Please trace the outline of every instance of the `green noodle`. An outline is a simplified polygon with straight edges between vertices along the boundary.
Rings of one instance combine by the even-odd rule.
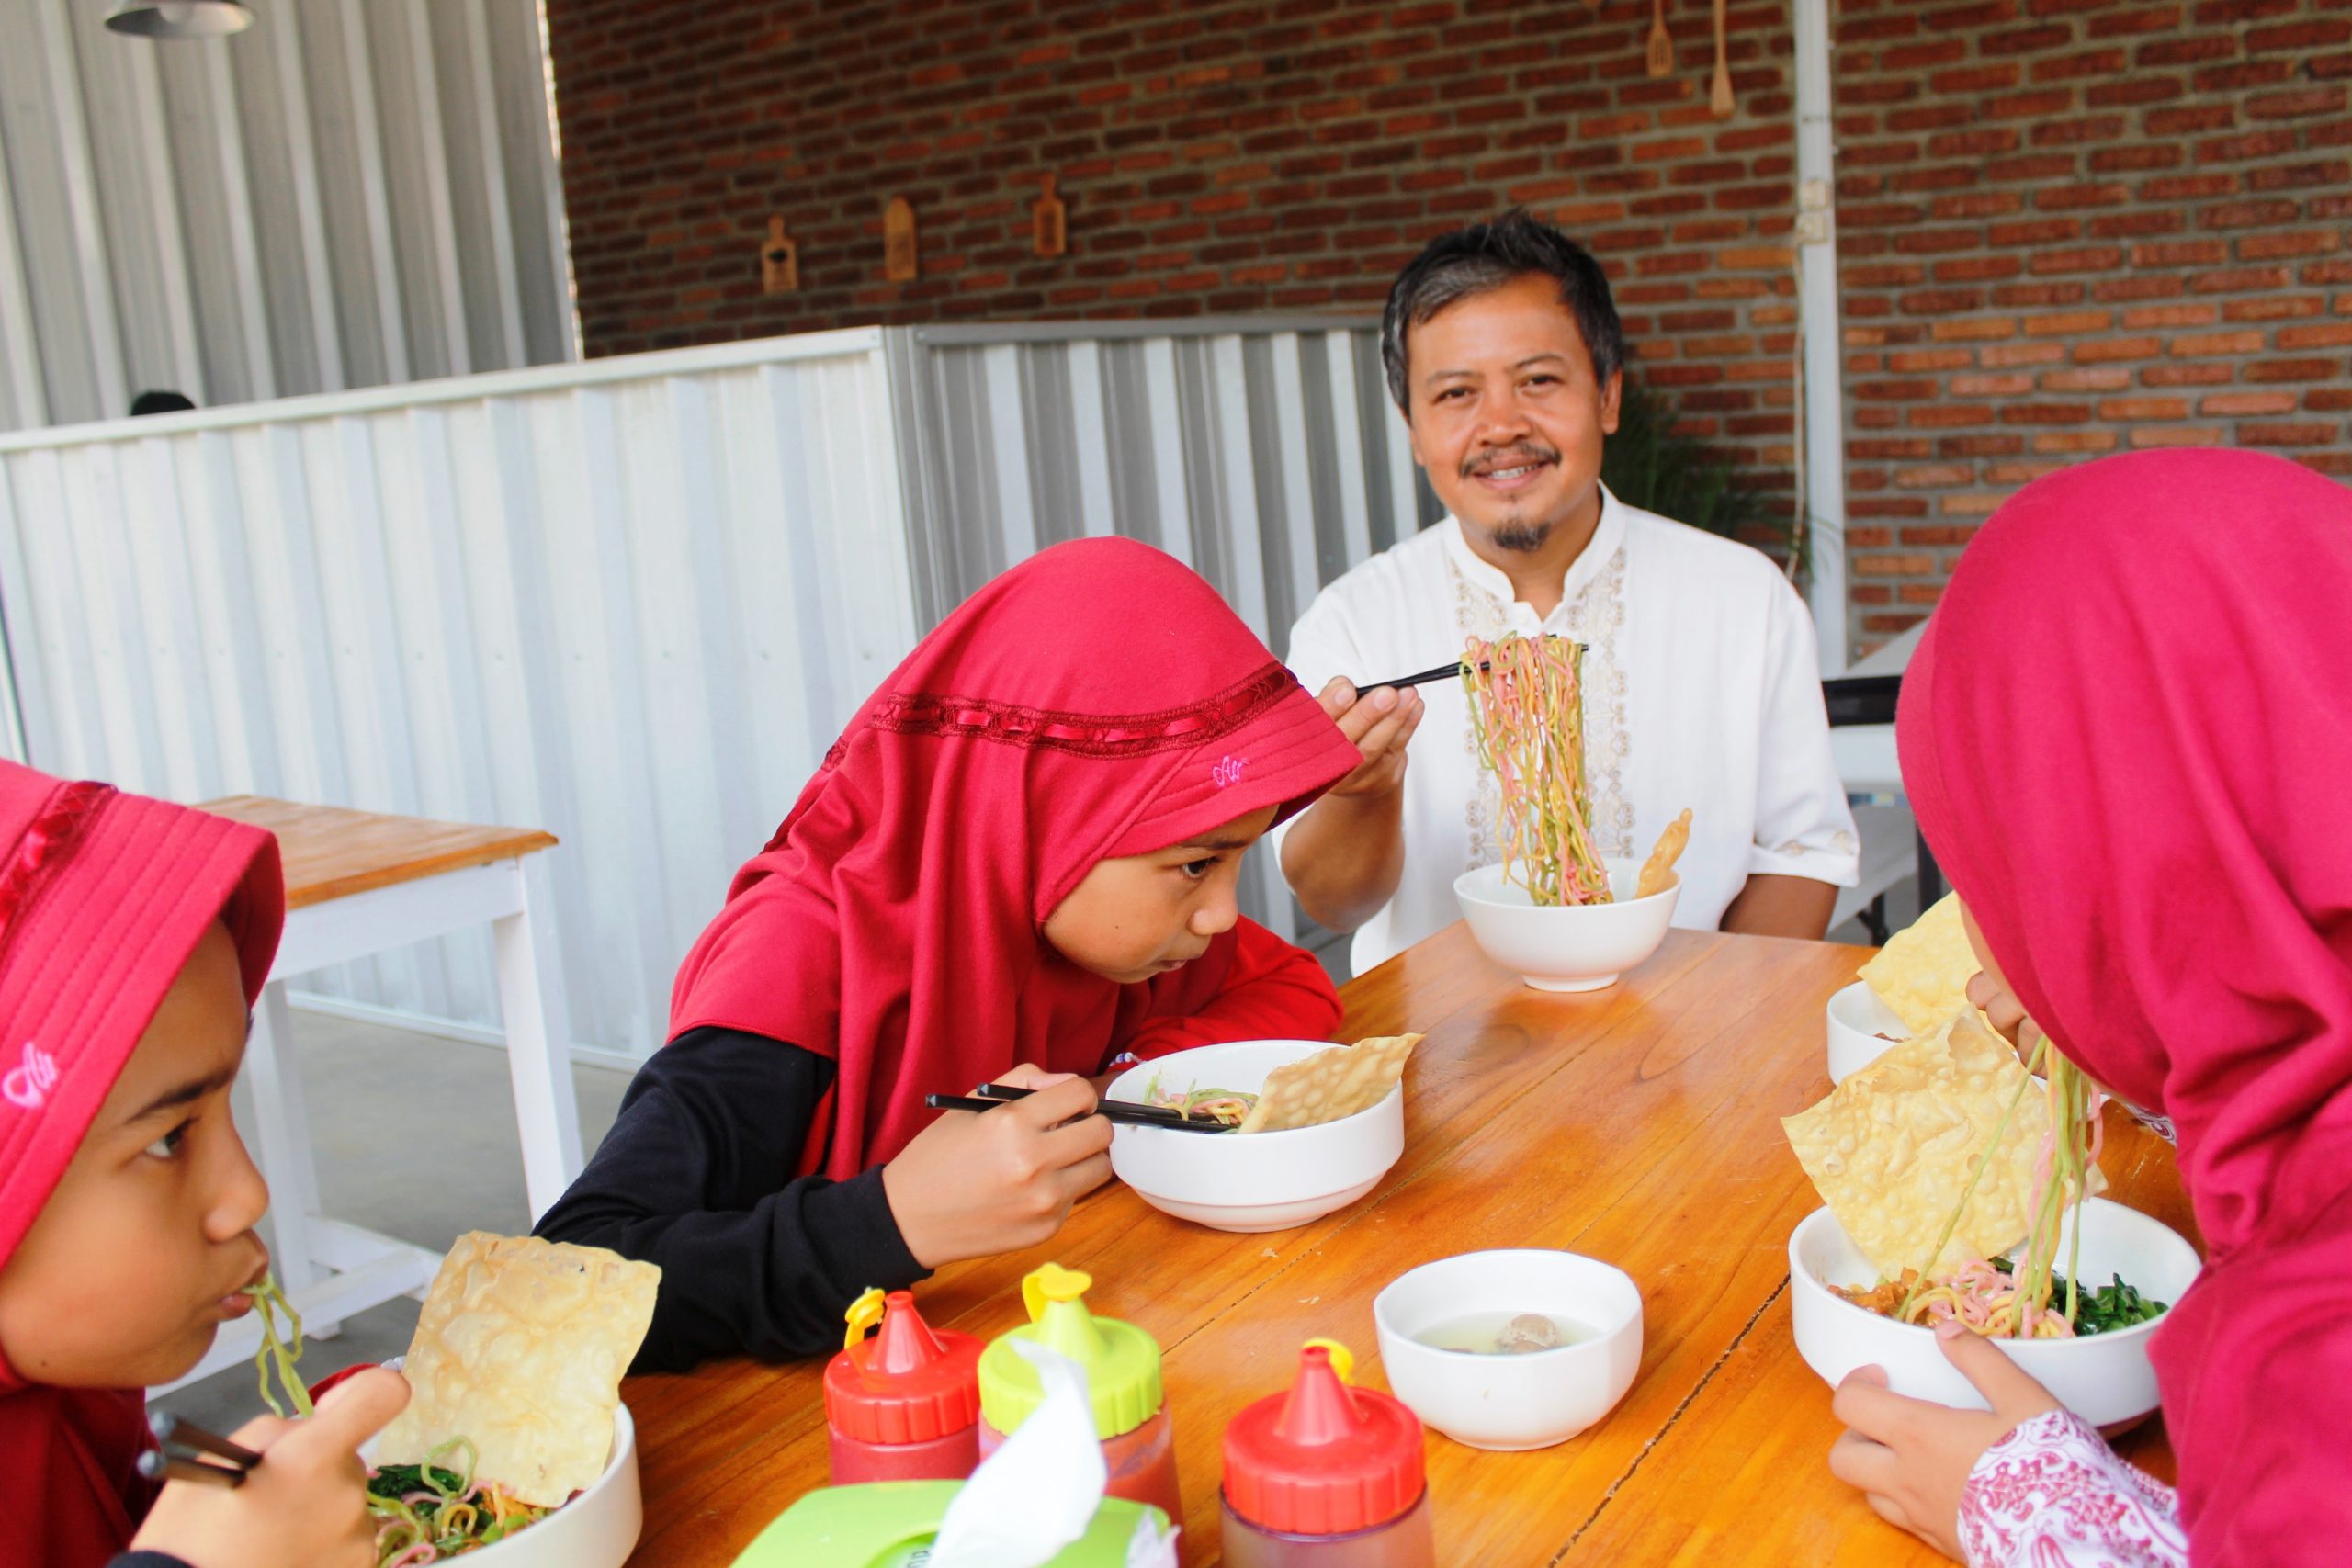
[[[308,1390],[296,1370],[303,1344],[302,1320],[270,1273],[257,1284],[244,1288],[244,1293],[254,1300],[260,1323],[262,1344],[255,1359],[261,1397],[272,1411],[283,1418],[290,1414],[271,1386],[273,1369],[294,1415],[306,1417],[314,1412]],[[276,1316],[282,1311],[288,1322],[286,1336],[281,1340]]]

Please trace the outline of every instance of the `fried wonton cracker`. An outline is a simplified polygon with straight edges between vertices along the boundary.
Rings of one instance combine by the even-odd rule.
[[[1693,814],[1687,807],[1661,833],[1650,855],[1639,872],[1635,897],[1645,897],[1668,889],[1675,881],[1673,868],[1688,843]]]
[[[414,1397],[381,1435],[378,1464],[418,1463],[451,1438],[465,1438],[476,1447],[478,1476],[501,1483],[526,1504],[558,1506],[597,1479],[610,1457],[619,1382],[650,1325],[661,1269],[599,1248],[474,1232],[459,1236],[436,1275],[403,1367]]]
[[[2036,1165],[2049,1128],[2048,1100],[2030,1083],[2012,1047],[1965,1010],[1951,1015],[1934,1032],[1899,1043],[1841,1082],[1824,1100],[1781,1122],[1801,1162],[1849,1236],[1884,1278],[1897,1278],[1905,1268],[1939,1275],[1971,1258],[1991,1258],[2015,1247],[2027,1237]],[[1989,1146],[1990,1161],[1948,1244],[1928,1258]],[[1992,1138],[2014,1099],[2017,1108],[1997,1147]],[[2089,1188],[2098,1192],[2105,1184],[2094,1167]]]
[[[1419,1033],[1365,1040],[1351,1045],[1337,1045],[1273,1069],[1265,1079],[1254,1106],[1237,1129],[1238,1134],[1294,1130],[1340,1120],[1377,1105],[1399,1082],[1408,1055],[1423,1036]]]
[[[1859,975],[1917,1037],[1934,1033],[1949,1015],[1967,1008],[1966,987],[1981,967],[1962,924],[1957,894],[1948,894],[1909,927],[1891,937],[1882,951],[1860,967]]]

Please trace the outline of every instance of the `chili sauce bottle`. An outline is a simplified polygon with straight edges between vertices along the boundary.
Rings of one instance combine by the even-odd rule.
[[[866,1482],[967,1479],[978,1464],[978,1362],[984,1345],[975,1336],[931,1329],[918,1314],[910,1292],[869,1290],[847,1309],[844,1349],[828,1364],[822,1382],[831,1438],[831,1483],[837,1486]]]
[[[1018,1337],[1045,1346],[1083,1366],[1108,1472],[1106,1495],[1159,1506],[1172,1520],[1182,1519],[1169,1416],[1164,1409],[1160,1348],[1148,1334],[1130,1323],[1091,1315],[1082,1300],[1092,1282],[1088,1275],[1048,1264],[1023,1279],[1023,1300],[1032,1321],[990,1343],[978,1362],[981,1404],[978,1453],[983,1461],[1043,1403],[1043,1390],[1035,1371],[1008,1342]]]
[[[1435,1568],[1421,1423],[1405,1404],[1385,1393],[1350,1386],[1353,1360],[1342,1345],[1317,1339],[1302,1349],[1295,1385],[1244,1408],[1230,1423],[1223,1436],[1222,1560],[1232,1568]]]

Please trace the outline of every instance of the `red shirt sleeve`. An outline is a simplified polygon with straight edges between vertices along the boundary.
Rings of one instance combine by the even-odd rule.
[[[1211,998],[1184,1013],[1148,1018],[1122,1049],[1146,1060],[1197,1045],[1258,1039],[1329,1040],[1343,1015],[1335,987],[1314,955],[1244,918],[1236,925],[1234,948],[1222,984]]]

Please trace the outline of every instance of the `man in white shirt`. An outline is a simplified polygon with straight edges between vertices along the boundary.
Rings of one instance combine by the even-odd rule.
[[[1461,872],[1499,861],[1497,788],[1477,756],[1459,682],[1359,692],[1351,682],[1405,674],[1460,658],[1467,637],[1554,634],[1583,641],[1584,717],[1593,838],[1604,855],[1640,857],[1684,807],[1694,811],[1676,924],[1816,939],[1825,932],[1838,887],[1857,881],[1858,840],[1831,752],[1812,625],[1796,591],[1759,551],[1619,502],[1600,482],[1604,436],[1617,428],[1623,338],[1603,273],[1590,255],[1552,228],[1518,213],[1434,240],[1399,276],[1387,300],[1382,344],[1390,389],[1406,420],[1412,451],[1450,515],[1327,586],[1293,629],[1287,662],[1363,752],[1360,769],[1278,833],[1282,870],[1308,914],[1329,929],[1354,931],[1352,964],[1360,974],[1458,918],[1452,885]]]

